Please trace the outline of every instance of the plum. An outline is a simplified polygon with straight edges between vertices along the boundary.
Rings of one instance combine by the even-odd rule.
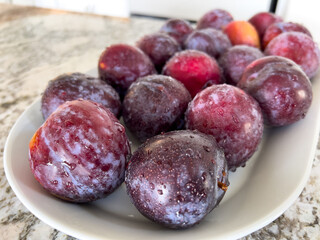
[[[166,21],[160,29],[160,32],[166,33],[172,37],[182,46],[184,41],[193,30],[193,28],[191,24],[187,21],[182,19],[178,19],[174,18],[175,19],[170,19]]]
[[[172,130],[183,125],[184,113],[187,108],[188,104],[191,100],[191,97],[188,91],[182,83],[168,76],[158,75],[151,75],[140,78],[134,83],[129,88],[123,102],[123,120],[130,131],[142,142],[155,135]]]
[[[252,24],[247,21],[233,21],[226,25],[223,30],[225,34],[226,33],[232,44],[233,45],[246,45],[258,48],[260,48],[260,39],[258,34],[257,31]]]
[[[220,147],[224,149],[225,155],[228,165],[229,170],[233,171],[240,166],[244,166],[246,162],[254,153],[257,149],[262,137],[264,125],[261,110],[256,100],[239,88],[231,85],[223,84],[208,87],[196,95],[189,105],[185,115],[186,119],[186,129],[197,130],[206,134],[209,134],[215,137]]]
[[[267,28],[272,24],[277,22],[281,22],[283,21],[281,17],[274,14],[275,13],[267,12],[261,12],[256,14],[249,19],[249,21],[256,29],[258,33],[261,40],[262,40],[263,37]]]
[[[240,81],[239,81],[237,86],[251,95],[258,101],[264,115],[265,123],[271,126],[283,126],[291,124],[305,117],[306,114],[311,104],[312,98],[312,89],[310,81],[300,67],[292,61],[284,57],[272,56],[268,56],[256,60],[247,66]]]
[[[92,77],[86,74],[78,73],[72,73],[68,74],[63,74],[50,81],[44,92],[42,96],[41,103],[41,109],[44,119],[47,119],[50,114],[58,108],[58,106],[67,101],[76,100],[80,98],[87,100],[91,100],[101,104],[107,108],[109,108],[114,115],[119,118],[121,113],[121,103],[120,98],[117,92],[108,84],[101,80],[97,78]]]
[[[106,82],[115,88],[119,94],[122,99],[128,87],[139,77],[157,73],[154,66],[150,59],[143,51],[136,47],[125,44],[115,44],[106,48],[102,53],[99,59],[98,65],[99,77]]]
[[[219,9],[213,9],[203,15],[199,20],[197,24],[197,29],[213,28],[216,29],[223,30],[224,27],[233,20],[233,18],[231,14],[225,10]]]
[[[153,221],[170,228],[188,228],[198,223],[209,213],[216,207],[223,197],[229,184],[228,179],[228,172],[223,150],[218,146],[214,137],[195,131],[182,130],[171,132],[156,136],[147,140],[133,155],[127,167],[125,183],[127,188],[127,192],[132,202],[141,214]]]
[[[36,132],[32,138],[29,145],[29,161],[32,172],[37,181],[48,191],[56,197],[72,202],[87,202],[96,200],[104,197],[111,193],[124,181],[125,173],[125,168],[127,160],[130,156],[130,148],[125,129],[111,112],[110,110],[97,103],[86,100],[76,100],[72,101],[68,101],[59,106],[57,110],[52,113],[41,127]]]
[[[137,47],[138,47],[147,55],[148,55],[155,66],[158,72],[161,72],[162,68],[168,59],[177,52],[181,50],[180,47],[179,43],[172,37],[164,33],[153,33],[155,34],[150,34],[143,37],[137,42]]]
[[[185,41],[184,44],[184,48],[187,49],[193,49],[205,52],[206,53],[215,58],[217,58],[222,54],[229,48],[232,46],[232,45],[228,37],[222,31],[215,29],[211,28],[207,28],[207,29],[196,30],[191,33]]]
[[[239,81],[247,65],[248,65],[253,61],[264,56],[264,55],[259,49],[252,47],[244,45],[237,45],[228,49],[219,59],[219,64],[223,71],[222,72],[227,84],[236,85]]]
[[[311,78],[315,76],[319,68],[320,64],[320,51],[318,46],[312,39],[312,38],[305,34],[300,32],[284,32],[279,35],[269,42],[264,52],[267,55],[273,55],[280,56],[288,58],[292,60],[300,66],[309,78]]]
[[[220,69],[215,59],[211,57],[207,54],[203,52],[196,50],[185,50],[175,54],[173,57],[168,60],[163,69],[163,74],[170,76],[183,83],[193,97],[200,91],[204,88],[212,84],[217,84],[222,83],[223,79],[222,80]]]
[[[312,36],[308,29],[302,25],[297,23],[289,22],[277,22],[279,23],[275,23],[269,26],[266,30],[263,37],[263,48],[265,48],[272,39],[284,32],[301,32],[306,34],[312,38]]]

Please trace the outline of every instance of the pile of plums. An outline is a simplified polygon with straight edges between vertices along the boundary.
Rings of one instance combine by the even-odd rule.
[[[292,124],[304,118],[312,102],[312,91],[310,79],[315,76],[320,64],[320,52],[309,31],[299,23],[285,22],[279,17],[269,12],[258,13],[247,21],[236,21],[228,11],[216,9],[205,14],[194,27],[187,21],[180,19],[168,19],[157,32],[139,38],[134,46],[122,43],[109,46],[103,51],[98,62],[99,77],[95,78],[81,73],[64,74],[50,81],[42,97],[41,109],[45,122],[35,133],[29,144],[29,161],[34,176],[43,187],[58,198],[73,202],[87,202],[106,197],[125,181],[127,192],[132,202],[144,216],[169,228],[187,228],[198,223],[219,204],[229,186],[228,172],[244,166],[257,149],[262,138],[265,125],[276,127]],[[130,145],[124,127],[119,120],[121,116],[125,125],[142,145],[131,155]]]

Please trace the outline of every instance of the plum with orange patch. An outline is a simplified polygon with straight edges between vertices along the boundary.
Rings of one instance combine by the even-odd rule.
[[[99,77],[106,82],[112,86],[117,90],[121,97],[123,97],[128,87],[139,77],[145,76],[147,75],[156,73],[155,67],[148,56],[144,52],[138,48],[127,44],[113,44],[115,45],[108,46],[102,53],[99,59],[98,66]]]
[[[224,31],[228,36],[230,40],[233,45],[240,45],[242,44],[258,48],[260,48],[260,39],[257,31],[252,24],[247,21],[232,21],[227,25],[225,26]]]
[[[124,128],[112,113],[101,105],[87,100],[77,100],[64,103],[57,110],[51,114],[45,122],[36,132],[32,138],[29,145],[29,161],[32,172],[37,181],[49,192],[55,196],[62,199],[73,202],[88,202],[102,198],[113,192],[124,180],[124,174],[126,162],[130,154],[130,148]]]

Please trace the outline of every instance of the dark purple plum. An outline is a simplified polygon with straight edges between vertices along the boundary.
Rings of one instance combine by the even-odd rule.
[[[170,77],[161,75],[150,75],[145,77],[140,78],[130,86],[123,102],[123,120],[130,131],[142,142],[155,135],[183,126],[184,112],[186,111],[188,104],[191,100],[191,97],[188,91],[182,83]]]
[[[215,9],[213,10],[212,10],[203,15],[199,20],[197,24],[197,29],[212,28],[223,30],[224,27],[233,20],[233,19],[232,15],[228,12],[224,10],[220,9]]]
[[[102,53],[99,60],[98,65],[99,77],[106,82],[115,88],[120,95],[121,99],[123,97],[127,89],[137,78],[148,75],[156,73],[155,67],[154,66],[150,59],[143,51],[136,47],[125,44],[115,44],[106,48]]]
[[[281,17],[274,14],[275,13],[267,12],[261,12],[256,14],[249,19],[249,21],[256,29],[259,35],[260,40],[262,40],[264,35],[267,28],[274,23],[283,21]]]
[[[229,169],[234,170],[240,166],[244,166],[247,160],[253,155],[261,141],[264,127],[262,114],[258,103],[249,95],[241,89],[231,85],[222,84],[220,85],[213,85],[198,93],[194,99],[189,104],[186,114],[186,125],[187,129],[197,130],[206,134],[209,134],[215,137],[218,143],[224,150]]]
[[[163,25],[160,30],[160,32],[166,33],[172,37],[182,46],[185,40],[188,36],[193,30],[193,28],[191,24],[187,21],[182,19],[168,19]]]
[[[63,103],[67,101],[75,100],[79,99],[90,100],[101,104],[107,108],[109,108],[114,115],[119,118],[121,113],[121,103],[120,98],[117,92],[109,85],[103,81],[97,78],[92,77],[88,75],[80,73],[72,73],[70,74],[65,74],[61,75],[50,81],[42,97],[41,102],[41,108],[42,114],[45,119]]]
[[[235,85],[239,82],[244,70],[245,70],[246,66],[250,64],[253,61],[264,56],[264,55],[258,48],[252,47],[245,45],[237,45],[230,48],[221,56],[219,60],[219,64],[223,71],[222,72],[226,81],[226,83],[233,85]]]
[[[229,48],[232,46],[232,45],[227,35],[222,32],[222,31],[215,29],[211,28],[207,28],[207,29],[196,30],[191,33],[185,41],[184,44],[185,49],[192,49],[202,51],[206,53],[215,58],[217,58],[222,54]]]
[[[124,181],[126,162],[130,155],[130,148],[125,129],[111,112],[110,110],[97,103],[86,100],[76,100],[66,102],[59,106],[57,110],[52,113],[41,127],[36,131],[29,144],[29,161],[32,172],[37,181],[48,191],[55,196],[64,200],[74,202],[90,202],[104,197],[111,193]]]
[[[265,123],[271,126],[282,126],[291,124],[305,117],[306,114],[311,104],[312,98],[312,87],[309,79],[299,66],[287,58],[275,56],[268,56],[256,60],[249,65],[244,72],[242,77],[237,86],[244,90],[252,96],[258,101],[264,115]]]
[[[139,211],[146,217],[155,222],[174,229],[184,228],[188,228],[198,223],[209,213],[216,207],[223,197],[229,184],[227,166],[224,155],[223,150],[218,146],[214,137],[195,131],[182,130],[167,133],[162,135],[158,135],[146,141],[133,155],[127,167],[125,183],[127,188],[127,192],[132,202]]]
[[[297,23],[289,22],[276,22],[278,23],[274,23],[267,28],[264,34],[263,39],[263,48],[265,48],[271,40],[282,33],[287,32],[301,32],[306,34],[312,38],[312,36],[308,29],[302,25]]]
[[[168,59],[177,52],[181,50],[180,47],[179,43],[172,37],[164,33],[155,33],[153,34],[147,35],[141,38],[137,43],[137,47],[138,47],[147,55],[148,55],[155,66],[158,72],[161,72],[162,68]]]

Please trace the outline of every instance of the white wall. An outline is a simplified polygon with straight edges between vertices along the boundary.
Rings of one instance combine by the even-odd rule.
[[[219,8],[224,9],[228,11],[233,15],[236,20],[247,20],[256,13],[262,11],[268,11],[270,4],[270,0],[196,0],[198,1],[192,0],[129,0],[130,11],[134,13],[158,16],[163,17],[170,17],[183,18],[191,20],[198,20],[203,14],[212,9]]]
[[[277,14],[281,15],[286,21],[290,21],[295,22],[302,24],[309,29],[312,34],[315,41],[320,43],[320,0],[279,0],[278,5]]]
[[[247,20],[256,13],[260,11],[268,11],[271,0],[189,0],[0,0],[0,2],[9,2],[21,5],[31,5],[41,7],[52,8],[75,11],[101,14],[106,15],[128,17],[130,12],[146,15],[150,15],[166,17],[172,17],[183,18],[191,20],[198,20],[203,14],[212,9],[217,8],[227,9],[237,20]]]
[[[130,12],[134,13],[164,17],[172,17],[183,18],[191,20],[198,20],[203,14],[212,9],[217,8],[225,9],[231,13],[236,20],[247,20],[256,13],[262,11],[268,11],[271,0],[182,0],[0,0],[0,2],[11,3],[23,5],[32,5],[41,7],[62,9],[74,11],[94,13],[113,16],[128,17]],[[292,21],[301,23],[309,29],[313,35],[315,40],[320,42],[320,0],[278,0],[278,5],[277,14],[282,16],[287,21]]]

